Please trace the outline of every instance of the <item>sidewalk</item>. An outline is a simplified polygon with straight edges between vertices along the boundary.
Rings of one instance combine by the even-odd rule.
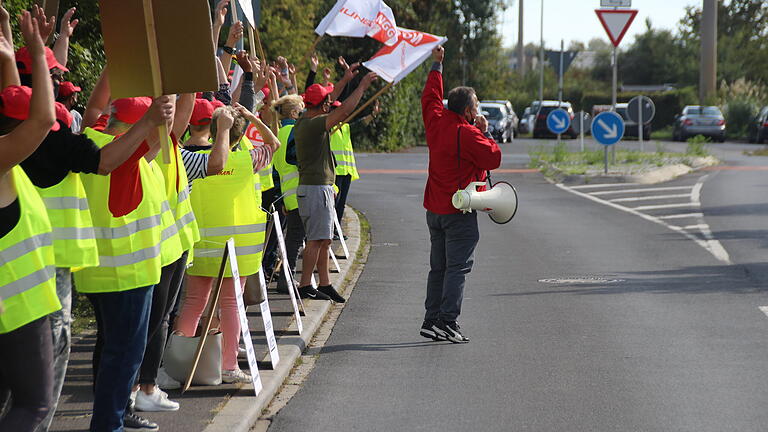
[[[252,385],[228,385],[191,387],[182,397],[179,390],[168,391],[169,397],[181,404],[180,410],[175,412],[139,414],[158,423],[161,431],[224,431],[229,432],[248,431],[279,389],[323,320],[333,303],[325,301],[304,300],[306,316],[302,316],[303,334],[298,335],[289,296],[274,293],[275,281],[269,287],[268,294],[274,329],[279,348],[280,361],[276,370],[272,370],[259,306],[250,306],[247,311],[254,346],[259,363],[259,367],[263,388],[259,396],[254,396]],[[51,431],[88,431],[93,398],[92,393],[91,359],[95,338],[95,330],[73,337],[72,351],[65,383]],[[350,254],[349,259],[338,259],[342,272],[331,274],[332,283],[347,298],[353,287],[346,286],[346,279],[356,265],[356,257],[361,245],[361,225],[358,216],[351,208],[347,208],[342,224]],[[248,369],[247,361],[240,358],[240,367],[244,370]],[[340,244],[334,242],[334,248],[338,257],[341,252]]]

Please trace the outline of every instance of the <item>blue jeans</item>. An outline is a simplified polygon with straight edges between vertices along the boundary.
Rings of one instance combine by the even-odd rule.
[[[88,294],[96,313],[98,332],[97,336],[102,342],[98,364],[98,371],[95,375],[93,414],[89,430],[96,432],[121,432],[123,428],[123,418],[138,371],[141,364],[147,341],[147,332],[154,285],[120,292]]]
[[[446,322],[456,321],[461,312],[466,274],[471,271],[473,264],[473,254],[479,239],[479,232],[477,222],[477,213],[437,214],[427,211],[426,217],[429,230],[431,243],[430,260],[430,270],[427,281],[427,293],[425,303],[426,314],[424,319],[431,320],[440,319]]]

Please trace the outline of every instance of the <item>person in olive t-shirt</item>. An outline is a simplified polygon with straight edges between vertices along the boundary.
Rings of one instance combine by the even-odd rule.
[[[329,269],[329,249],[334,233],[333,215],[335,211],[334,199],[335,161],[330,148],[329,131],[348,117],[356,107],[365,91],[376,78],[376,74],[371,72],[363,77],[355,91],[335,110],[329,114],[330,107],[341,91],[356,75],[359,64],[354,64],[347,71],[335,88],[330,85],[326,87],[316,84],[310,85],[303,96],[307,110],[297,121],[293,131],[296,148],[299,176],[299,186],[297,192],[299,211],[305,230],[307,243],[303,253],[302,272],[299,293],[304,298],[331,300],[342,303],[346,300],[330,284]],[[311,277],[316,267],[319,275],[319,286],[316,291],[311,284]]]

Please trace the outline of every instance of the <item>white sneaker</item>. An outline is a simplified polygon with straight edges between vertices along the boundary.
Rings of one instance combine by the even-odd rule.
[[[147,394],[142,391],[139,391],[136,398],[135,409],[139,411],[149,412],[172,411],[177,411],[179,408],[179,403],[169,400],[167,394],[158,388],[156,388],[154,392],[150,394]]]
[[[251,383],[252,381],[251,375],[245,372],[238,368],[234,370],[222,370],[222,381],[225,383]]]
[[[156,382],[158,387],[164,390],[172,390],[181,388],[181,383],[173,378],[165,371],[164,367],[161,367],[158,371]]]

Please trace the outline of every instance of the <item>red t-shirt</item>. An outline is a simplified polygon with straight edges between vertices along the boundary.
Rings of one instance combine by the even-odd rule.
[[[430,71],[422,96],[422,111],[429,151],[429,173],[425,189],[423,205],[428,211],[439,214],[452,214],[461,212],[452,205],[451,199],[456,190],[466,188],[471,181],[486,181],[486,171],[498,168],[501,163],[501,151],[494,139],[486,137],[477,127],[470,124],[461,116],[443,107],[443,89],[442,74],[438,71]]]

